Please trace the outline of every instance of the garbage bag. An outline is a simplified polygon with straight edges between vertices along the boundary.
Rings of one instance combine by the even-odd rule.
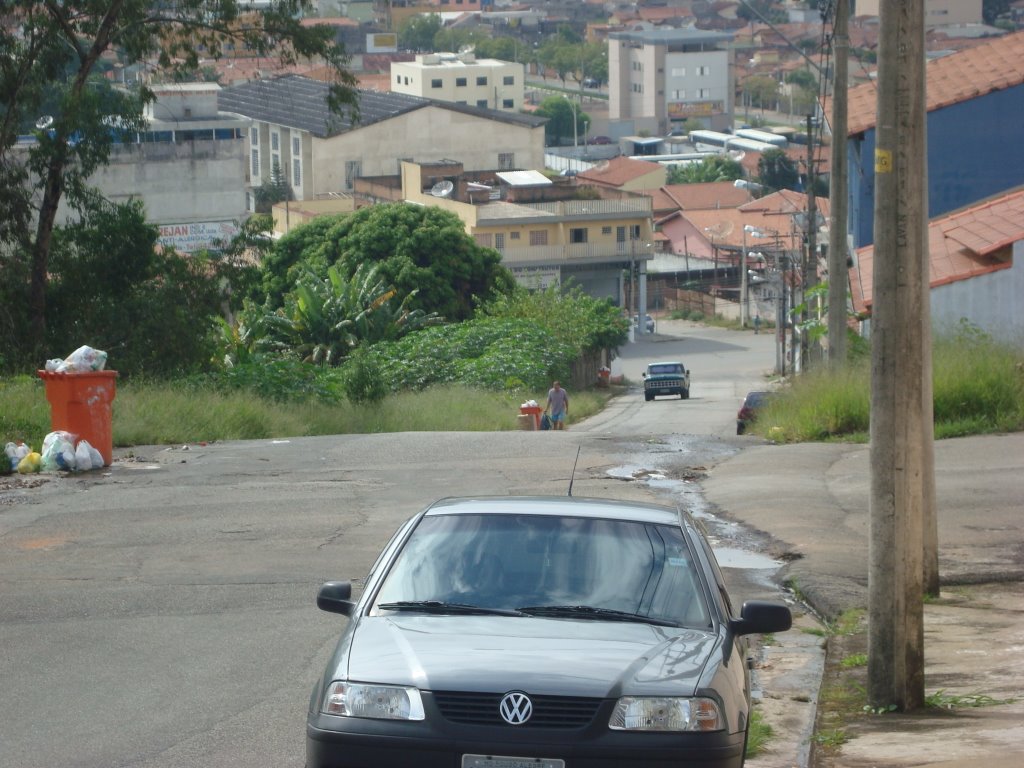
[[[107,358],[107,352],[84,345],[77,349],[56,366],[56,372],[87,372],[104,370]]]
[[[42,469],[46,471],[54,471],[58,470],[73,471],[76,467],[74,443],[75,436],[65,431],[55,431],[47,434],[43,442],[43,450],[41,455]]]
[[[75,462],[77,471],[88,471],[93,469],[92,459],[90,451],[90,445],[87,440],[82,439],[75,448]]]
[[[22,474],[34,473],[40,471],[41,463],[41,455],[36,452],[30,452],[18,462],[17,471]]]

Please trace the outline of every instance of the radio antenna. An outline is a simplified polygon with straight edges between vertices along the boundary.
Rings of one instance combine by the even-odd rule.
[[[577,452],[571,474],[570,479],[567,496],[572,497],[572,487],[574,479],[575,470],[577,465],[580,452],[582,446],[580,445],[577,450]]]

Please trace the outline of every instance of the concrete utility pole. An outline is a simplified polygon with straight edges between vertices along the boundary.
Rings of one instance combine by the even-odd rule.
[[[848,29],[849,11],[848,0],[835,0],[833,30],[834,76],[832,89],[830,203],[828,257],[828,363],[833,370],[840,368],[845,362],[847,353],[847,295],[848,273],[847,260],[848,190],[847,140],[848,128],[848,56],[849,44]]]
[[[807,213],[806,246],[801,277],[803,301],[803,309],[801,314],[802,328],[800,344],[801,372],[806,372],[810,365],[810,352],[809,323],[811,315],[811,305],[810,290],[818,284],[817,253],[817,215],[815,189],[815,143],[813,139],[813,115],[808,115],[806,119],[807,133],[809,138],[808,145],[807,174]]]
[[[923,574],[925,485],[934,485],[934,477],[926,477],[929,465],[925,443],[932,433],[925,423],[932,404],[926,402],[930,337],[924,313],[928,310],[926,175],[926,120],[924,38],[924,0],[892,0],[882,4],[880,20],[874,226],[875,249],[873,270],[871,416],[871,476],[869,558],[868,699],[871,706],[914,710],[924,704]]]

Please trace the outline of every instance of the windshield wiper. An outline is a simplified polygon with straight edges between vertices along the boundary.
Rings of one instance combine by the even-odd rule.
[[[484,615],[515,616],[522,615],[518,612],[513,610],[490,608],[468,604],[447,602],[432,600],[424,600],[420,601],[401,601],[377,604],[377,608],[383,610],[436,613],[443,614]]]
[[[581,605],[551,605],[547,606],[527,606],[516,608],[519,613],[532,616],[559,618],[575,618],[642,623],[664,626],[678,626],[677,622],[652,617],[618,610]]]

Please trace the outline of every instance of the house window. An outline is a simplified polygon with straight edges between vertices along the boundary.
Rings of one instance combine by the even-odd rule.
[[[481,100],[477,100],[476,105],[478,107],[482,108],[486,108],[488,107],[488,103],[487,99],[483,99]]]
[[[587,243],[587,228],[572,228],[569,230],[570,242],[574,244]]]
[[[696,68],[696,74],[699,76],[708,76],[711,74],[710,67],[701,65]]]
[[[259,149],[254,146],[251,150],[251,178],[254,182],[260,179],[260,160]]]
[[[673,67],[671,70],[671,76],[676,77],[686,77],[686,67]]]
[[[477,244],[483,247],[492,247],[492,235],[489,233],[479,233],[474,235],[474,239],[476,240]]]
[[[707,88],[698,89],[697,97],[700,99],[711,99],[711,89]]]
[[[442,88],[442,79],[436,78],[431,80],[431,87],[435,89]]]
[[[467,84],[467,77],[457,77],[455,83],[457,87],[465,87]]]
[[[409,77],[405,75],[404,80],[404,85],[409,85],[410,81]]]
[[[503,109],[511,109],[514,107],[514,103],[513,99],[503,99],[502,104]]]
[[[530,246],[543,246],[548,244],[548,234],[547,230],[539,230],[537,231],[530,231],[529,236],[529,242]]]
[[[678,101],[686,99],[686,93],[685,89],[679,89],[672,92],[674,100]]]
[[[640,238],[641,229],[640,225],[630,225],[630,239],[635,240],[639,240]]]
[[[292,162],[293,163],[292,170],[292,186],[301,186],[302,182],[301,177],[301,158],[295,157]]]
[[[277,132],[271,132],[271,150],[274,152],[278,152],[280,149],[280,134]]]
[[[250,127],[250,142],[252,146],[256,147],[259,143],[259,129],[256,127]]]
[[[612,231],[612,227],[610,226],[603,226],[601,229],[601,234],[604,235],[610,235]]]
[[[396,75],[396,84],[401,84],[402,82],[402,76],[400,75]]]
[[[504,233],[495,233],[494,240],[494,248],[500,251],[504,250],[505,246],[505,237]]]
[[[292,155],[301,155],[301,138],[297,136],[292,136]]]
[[[345,161],[345,190],[352,190],[354,179],[361,176],[361,161],[358,160],[354,161]]]
[[[498,158],[498,169],[502,171],[515,170],[515,153],[499,153]]]
[[[509,236],[511,240],[519,240],[520,238],[520,232],[518,231],[513,231],[509,233]]]
[[[488,80],[487,76],[478,76],[476,79],[476,86],[485,86],[488,84]]]
[[[514,76],[510,75],[503,76],[503,84],[507,86],[514,85]]]

